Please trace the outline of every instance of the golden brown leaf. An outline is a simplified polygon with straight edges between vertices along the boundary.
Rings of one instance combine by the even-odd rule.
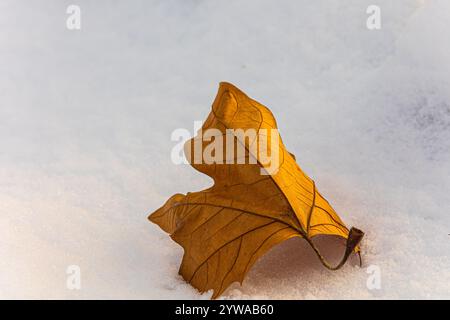
[[[338,269],[344,264],[351,252],[359,252],[358,245],[364,233],[353,227],[350,232],[327,201],[317,190],[314,182],[298,166],[293,155],[286,150],[282,142],[275,144],[270,137],[267,145],[268,155],[278,150],[279,162],[278,170],[269,175],[261,175],[261,169],[269,171],[270,164],[261,162],[259,154],[255,154],[253,146],[259,143],[259,137],[246,139],[245,136],[232,135],[231,140],[238,145],[245,147],[244,164],[236,164],[240,156],[235,152],[229,163],[222,164],[194,161],[195,144],[205,150],[211,141],[203,141],[200,134],[186,143],[185,151],[191,165],[196,169],[214,179],[214,185],[209,189],[184,195],[178,194],[173,196],[159,209],[148,217],[170,235],[172,239],[184,248],[184,254],[179,274],[201,292],[214,289],[213,298],[217,298],[230,284],[236,281],[242,282],[246,274],[257,259],[275,245],[292,237],[302,237],[310,244],[324,265],[330,269]],[[269,109],[249,97],[230,83],[221,83],[210,114],[202,127],[203,131],[213,128],[218,129],[223,136],[228,136],[227,129],[278,129],[275,120]],[[324,259],[311,239],[318,235],[333,235],[347,239],[346,251],[340,263],[336,266],[332,266]]]

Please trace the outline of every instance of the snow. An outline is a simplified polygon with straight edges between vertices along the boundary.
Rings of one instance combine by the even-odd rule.
[[[258,298],[291,299],[450,298],[450,44],[448,40],[450,3],[444,0],[375,1],[381,9],[382,29],[370,31],[366,27],[366,9],[373,1],[182,1],[75,1],[81,8],[82,30],[70,32],[65,26],[67,1],[32,2],[5,0],[0,3],[0,258],[0,298],[41,298],[208,299],[212,293],[199,294],[177,274],[183,251],[162,230],[147,221],[147,215],[161,206],[170,195],[209,187],[211,180],[185,165],[176,166],[170,162],[171,132],[177,128],[193,129],[194,120],[205,120],[220,81],[230,81],[274,111],[285,143],[302,167],[314,180],[348,226],[355,226],[365,231],[362,268],[351,262],[339,271],[331,272],[322,267],[304,240],[292,239],[276,247],[257,263],[241,286],[235,283],[222,297],[226,299]],[[80,265],[82,290],[66,289],[67,266]],[[366,285],[369,265],[379,266],[382,289],[369,289]]]

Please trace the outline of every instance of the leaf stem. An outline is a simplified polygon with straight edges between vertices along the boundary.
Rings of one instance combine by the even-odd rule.
[[[346,262],[348,258],[363,238],[364,234],[362,231],[356,228],[352,227],[349,233],[346,244],[346,249],[344,255],[341,260],[336,266],[332,266],[322,255],[319,250],[310,238],[306,237],[305,238],[311,246],[324,266],[331,270],[337,270],[341,268]],[[360,261],[360,266],[362,265],[361,254],[358,252]]]

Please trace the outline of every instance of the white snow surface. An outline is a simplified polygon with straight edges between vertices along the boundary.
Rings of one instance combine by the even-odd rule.
[[[115,299],[209,299],[212,292],[200,294],[177,274],[183,251],[160,229],[146,218],[172,195],[209,187],[212,180],[186,165],[175,165],[170,160],[172,130],[179,128],[193,129],[193,121],[206,119],[220,81],[230,81],[274,112],[285,144],[347,224],[366,231],[362,246],[363,268],[352,262],[336,272],[325,269],[303,239],[292,239],[274,248],[255,265],[241,286],[234,283],[221,297],[225,299],[345,299],[450,298],[450,37],[450,1],[376,0],[381,9],[382,29],[370,31],[366,27],[367,7],[373,0],[323,1],[234,0],[230,1],[33,1],[1,0],[0,11],[0,298]],[[81,6],[82,29],[77,32],[66,29],[66,7],[72,3]],[[66,289],[66,268],[70,265],[80,265],[82,290]],[[381,290],[370,290],[366,285],[369,265],[380,267]]]

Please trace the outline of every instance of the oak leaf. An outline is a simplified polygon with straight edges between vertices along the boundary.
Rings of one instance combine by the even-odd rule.
[[[203,191],[174,195],[159,209],[149,216],[150,220],[158,225],[166,232],[170,234],[172,239],[184,248],[184,254],[179,271],[183,278],[201,292],[213,289],[212,298],[217,298],[232,283],[239,280],[240,284],[255,261],[275,245],[290,238],[301,237],[309,243],[323,264],[328,268],[334,270],[340,268],[353,251],[359,253],[359,243],[364,233],[355,228],[348,229],[324,197],[319,193],[313,180],[304,173],[297,164],[294,156],[287,151],[281,141],[274,147],[271,143],[267,143],[267,150],[271,152],[278,150],[279,162],[278,170],[271,174],[260,174],[270,165],[259,162],[259,155],[254,153],[253,143],[258,143],[259,136],[253,139],[231,134],[237,146],[245,146],[245,163],[237,164],[237,155],[233,155],[231,163],[210,163],[194,161],[195,143],[199,142],[203,151],[210,142],[204,141],[199,134],[185,144],[185,152],[190,164],[199,171],[213,178],[215,185]],[[210,113],[201,130],[218,129],[223,136],[229,135],[229,129],[277,129],[277,124],[270,110],[247,95],[231,84],[221,83]],[[342,260],[335,266],[329,265],[312,240],[316,235],[332,235],[346,239],[346,249]],[[257,161],[250,163],[251,158]]]

